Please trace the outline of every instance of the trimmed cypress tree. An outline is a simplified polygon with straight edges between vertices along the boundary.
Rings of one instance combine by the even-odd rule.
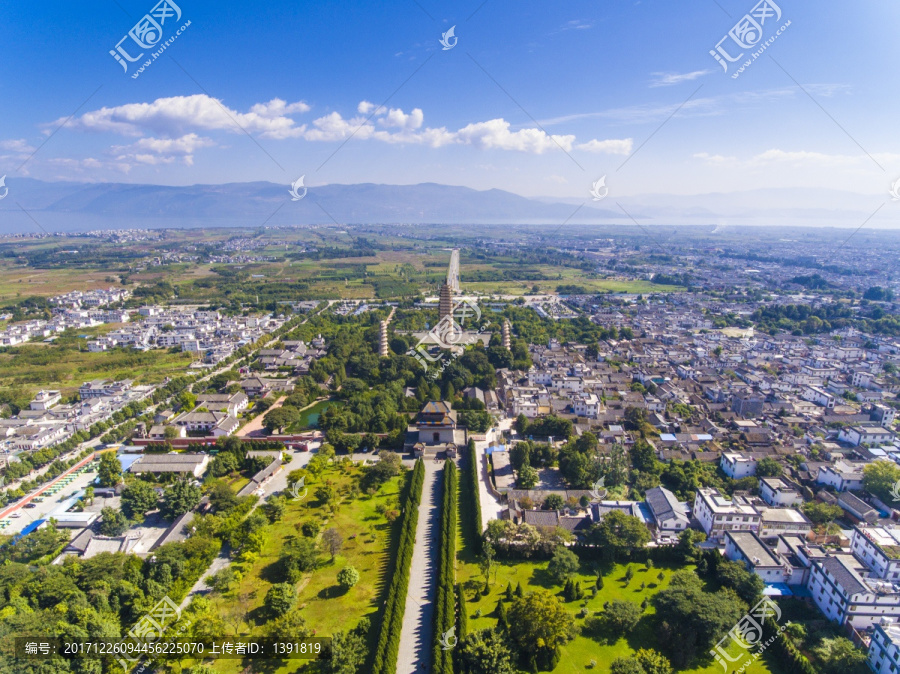
[[[376,674],[392,674],[396,669],[400,636],[405,608],[405,598],[408,588],[409,578],[418,514],[425,474],[424,464],[420,458],[413,471],[408,493],[404,506],[400,529],[400,536],[395,568],[391,580],[382,621],[382,626],[376,649],[372,671]]]
[[[454,462],[446,462],[444,470],[444,487],[439,544],[440,548],[437,588],[434,617],[434,641],[432,653],[432,671],[436,674],[453,674],[452,652],[443,648],[439,640],[457,625],[456,598],[460,591],[455,585],[455,570],[457,525],[458,517],[458,472]]]
[[[458,619],[458,638],[461,642],[468,633],[468,616],[465,593],[462,586],[458,584],[457,589]]]
[[[498,616],[498,627],[504,630],[508,628],[508,613],[506,605],[502,600],[498,602],[497,610]]]

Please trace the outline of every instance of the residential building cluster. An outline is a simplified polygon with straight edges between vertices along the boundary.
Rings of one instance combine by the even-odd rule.
[[[632,446],[636,440],[635,422],[653,432],[643,434],[659,461],[699,461],[734,482],[727,492],[702,486],[691,501],[681,501],[664,485],[648,489],[641,501],[599,499],[596,491],[563,489],[552,468],[541,471],[541,481],[532,489],[517,489],[507,450],[496,446],[490,455],[496,489],[506,496],[506,518],[539,526],[561,526],[578,535],[616,509],[639,518],[651,532],[654,545],[673,544],[687,527],[704,531],[707,543],[760,576],[774,594],[808,596],[827,618],[846,626],[873,649],[869,659],[876,671],[889,671],[900,644],[900,524],[900,510],[865,491],[864,467],[879,460],[900,464],[900,440],[894,427],[900,388],[900,341],[847,328],[818,336],[716,330],[704,308],[685,304],[676,296],[663,301],[637,299],[603,304],[568,302],[604,328],[630,328],[634,338],[601,340],[596,346],[558,343],[530,347],[533,366],[527,371],[498,370],[498,398],[505,415],[535,420],[551,415],[571,420],[576,436],[591,432],[599,439],[601,456],[610,453],[610,445]],[[807,518],[805,503],[818,502],[840,507],[844,529],[826,531]],[[558,510],[540,509],[549,494],[558,494],[567,506]],[[560,438],[521,437],[512,431],[511,444],[528,439],[559,444]],[[774,463],[780,475],[768,472]],[[733,309],[749,314],[748,306]]]
[[[240,347],[255,341],[264,335],[275,330],[284,323],[284,319],[272,316],[228,316],[216,311],[204,311],[191,309],[166,308],[155,306],[146,306],[139,309],[140,320],[130,323],[88,342],[88,350],[95,352],[105,351],[111,348],[125,346],[141,350],[178,347],[183,351],[195,353],[204,364],[213,365],[229,357]]]
[[[85,383],[80,387],[77,400],[63,402],[60,392],[55,390],[42,390],[37,393],[27,409],[20,410],[14,417],[0,420],[0,446],[5,452],[34,451],[55,445],[66,440],[76,432],[86,430],[97,423],[107,421],[117,412],[130,403],[143,400],[154,392],[155,386],[136,386],[130,381],[93,380]]]

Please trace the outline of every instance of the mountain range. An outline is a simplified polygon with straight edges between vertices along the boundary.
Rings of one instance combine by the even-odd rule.
[[[113,228],[204,227],[321,224],[372,224],[383,223],[428,224],[523,224],[530,225],[593,224],[685,224],[731,226],[760,225],[858,227],[883,203],[891,206],[889,196],[865,195],[836,190],[787,188],[691,195],[652,194],[595,200],[586,192],[584,199],[545,197],[529,198],[495,188],[482,191],[465,187],[426,183],[412,185],[334,184],[311,187],[301,200],[292,200],[290,186],[267,182],[232,183],[216,185],[167,186],[144,184],[56,182],[7,177],[8,195],[0,200],[0,234],[35,232],[39,227],[49,231],[78,231]],[[867,227],[898,227],[897,209],[887,207],[867,223]]]

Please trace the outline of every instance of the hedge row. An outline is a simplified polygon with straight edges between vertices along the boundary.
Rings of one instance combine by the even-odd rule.
[[[460,642],[469,634],[468,625],[468,611],[466,603],[465,591],[462,585],[457,585],[458,619],[458,633],[457,635]]]
[[[482,514],[480,501],[479,478],[479,467],[477,454],[474,440],[469,440],[468,447],[469,481],[472,492],[471,497],[474,501],[473,516],[475,521],[474,525],[477,538],[476,541],[480,550],[480,544],[482,540],[483,529]]]
[[[416,463],[411,479],[407,498],[403,510],[398,549],[396,555],[396,565],[391,580],[382,621],[382,626],[378,641],[373,669],[373,674],[394,674],[396,668],[412,558],[416,535],[419,507],[424,481],[425,471],[424,462],[420,458]]]
[[[458,512],[458,495],[459,479],[456,464],[451,461],[446,461],[444,471],[445,476],[442,505],[440,536],[440,551],[434,619],[433,672],[437,674],[453,674],[452,650],[444,648],[443,644],[450,645],[449,637],[442,636],[451,632],[456,623],[455,587],[455,567]]]
[[[787,664],[790,671],[802,674],[819,674],[818,671],[812,664],[796,647],[787,635],[781,632],[781,627],[773,618],[769,617],[765,621],[765,626],[772,635],[777,635],[773,643],[774,650],[781,658],[783,662]]]

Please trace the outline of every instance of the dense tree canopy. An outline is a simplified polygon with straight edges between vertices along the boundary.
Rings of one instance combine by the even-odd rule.
[[[661,627],[660,643],[666,646],[674,664],[679,667],[686,667],[699,656],[704,654],[736,624],[747,609],[747,605],[731,590],[723,589],[713,593],[704,590],[702,582],[693,571],[684,570],[674,573],[668,587],[654,596],[653,601]]]
[[[863,483],[866,489],[885,503],[897,502],[892,494],[900,492],[900,488],[894,486],[900,484],[900,466],[889,460],[878,460],[867,464],[863,468]]]
[[[162,503],[160,510],[162,515],[167,519],[172,520],[193,509],[200,501],[202,497],[202,492],[200,488],[187,480],[179,480],[164,491]]]

